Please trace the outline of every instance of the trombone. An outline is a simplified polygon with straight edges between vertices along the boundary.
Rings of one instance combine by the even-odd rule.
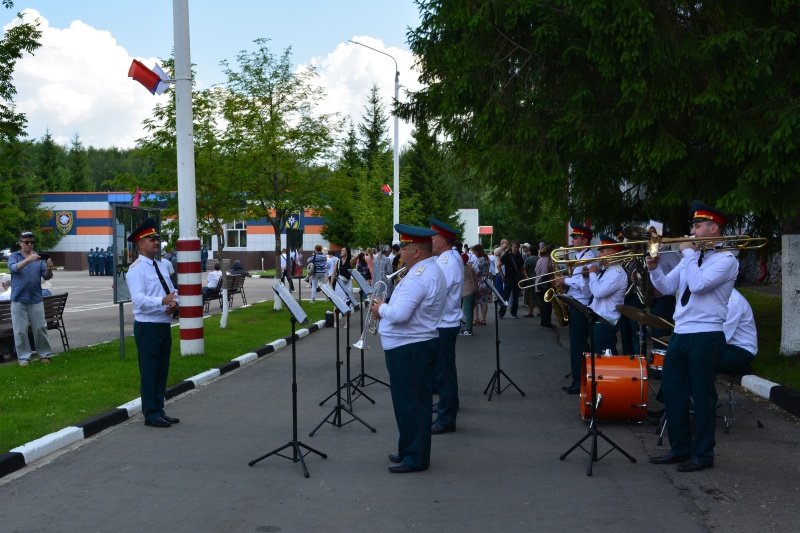
[[[643,247],[652,259],[658,256],[660,246],[688,242],[693,243],[697,249],[702,251],[711,250],[723,251],[734,250],[740,251],[760,249],[767,245],[768,239],[761,237],[751,237],[747,235],[708,237],[691,237],[669,238],[662,237],[656,233],[655,228],[650,227],[648,240],[638,240],[626,241],[618,244],[627,247]],[[551,253],[551,257],[554,262],[561,263],[572,267],[596,261],[593,257],[591,261],[584,259],[570,259],[564,256],[571,252],[588,248],[599,248],[609,245],[593,245],[578,247],[570,247],[558,248]],[[604,257],[608,260],[628,260],[642,257],[642,252],[635,249],[630,249]],[[637,228],[634,233],[641,234],[641,228]]]
[[[554,282],[557,278],[564,277],[568,277],[574,275],[572,272],[572,268],[565,268],[561,269],[557,269],[551,272],[523,279],[518,282],[519,289],[527,289],[536,287],[540,285],[545,285]]]

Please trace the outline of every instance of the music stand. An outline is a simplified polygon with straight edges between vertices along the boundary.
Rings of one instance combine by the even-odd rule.
[[[341,380],[340,337],[339,336],[340,328],[336,328],[336,390],[332,396],[336,396],[336,404],[332,410],[308,435],[313,436],[318,429],[326,422],[336,426],[341,427],[355,420],[360,422],[375,434],[376,430],[359,417],[353,413],[352,408],[349,403],[346,406],[342,404],[341,389],[342,389]],[[321,284],[322,292],[334,303],[335,311],[341,317],[350,311],[349,306],[336,294],[331,286],[327,284]],[[346,422],[342,423],[342,411],[347,412],[353,419]],[[349,396],[349,382],[347,388]]]
[[[487,279],[484,283],[494,293],[495,329],[496,359],[496,369],[485,389],[484,394],[491,388],[492,390],[488,397],[488,401],[491,401],[492,396],[495,392],[499,395],[510,386],[514,386],[523,397],[526,395],[500,367],[500,352],[499,348],[500,344],[499,333],[499,318],[498,301],[502,303],[505,307],[510,307],[510,304],[504,300],[502,296],[491,281]],[[500,381],[501,375],[506,377],[509,383],[504,387],[501,388],[501,383]]]
[[[347,388],[347,396],[346,403],[349,405],[359,397],[363,396],[373,404],[376,402],[365,394],[350,377],[351,369],[351,361],[350,356],[351,350],[349,320],[351,315],[350,310],[357,306],[354,295],[348,286],[341,277],[337,277],[337,284],[345,296],[345,303],[348,307],[347,327],[346,338],[346,382],[340,387]],[[334,392],[322,401],[319,405],[324,405],[328,399],[332,398],[336,392]],[[352,398],[351,391],[351,387],[357,395],[355,398]]]
[[[295,463],[300,462],[302,466],[305,478],[309,478],[309,473],[305,464],[304,456],[312,452],[326,459],[327,455],[300,442],[297,437],[297,394],[296,371],[296,342],[295,327],[297,323],[304,324],[308,321],[307,315],[300,307],[282,283],[276,283],[273,288],[276,294],[285,303],[291,314],[292,348],[292,411],[293,429],[292,440],[286,444],[248,463],[249,467],[270,456],[275,455],[291,460]],[[290,446],[293,451],[292,457],[279,453]],[[306,449],[306,454],[302,453],[301,448]]]
[[[356,270],[351,270],[351,273],[361,289],[359,294],[361,305],[360,315],[361,323],[361,333],[363,336],[364,320],[364,295],[369,296],[373,293],[373,289],[367,280]],[[390,387],[389,384],[379,379],[365,373],[365,349],[369,349],[365,342],[361,350],[361,369],[360,374],[356,376],[353,380],[356,384],[365,387],[377,383]],[[365,383],[365,378],[371,379],[371,383]]]
[[[597,408],[597,385],[595,365],[595,354],[596,348],[593,333],[590,337],[591,379],[591,418],[587,434],[562,455],[559,459],[563,460],[573,451],[579,447],[589,455],[590,459],[587,471],[588,476],[592,476],[593,463],[598,461],[616,449],[635,464],[637,460],[629,454],[613,441],[604,435],[598,427]],[[607,320],[600,316],[587,306],[579,302],[574,298],[567,295],[555,295],[559,299],[585,316],[589,319],[590,332],[593,332],[595,323],[599,322],[612,326]],[[598,435],[613,447],[601,456],[598,457],[597,442]],[[582,443],[588,438],[592,438],[591,451],[583,448]]]

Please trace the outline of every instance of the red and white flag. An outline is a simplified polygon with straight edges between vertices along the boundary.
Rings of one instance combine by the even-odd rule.
[[[169,78],[160,66],[156,64],[152,70],[139,61],[134,59],[129,69],[128,76],[139,82],[153,94],[161,94],[169,87]]]
[[[140,204],[140,191],[138,187],[137,187],[132,200],[132,204],[133,208],[138,208]]]
[[[381,190],[383,194],[387,196],[391,196],[393,192],[391,188],[390,188],[388,184],[384,184],[384,185]]]

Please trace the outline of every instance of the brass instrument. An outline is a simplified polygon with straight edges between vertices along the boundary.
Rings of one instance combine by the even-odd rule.
[[[554,300],[553,310],[560,326],[567,326],[569,323],[569,319],[568,306],[561,299],[554,297],[558,294],[565,294],[561,285],[556,285],[546,291],[543,297],[544,301],[549,303]]]
[[[378,299],[384,299],[388,290],[388,282],[398,275],[402,275],[408,268],[402,267],[391,275],[385,276],[377,282],[373,288],[373,292],[369,299],[365,302],[368,310],[361,336],[357,342],[353,344],[353,347],[360,350],[368,347],[365,342],[367,331],[373,335],[377,334],[380,319],[375,319],[370,309],[374,301]]]
[[[518,283],[519,289],[527,289],[534,288],[540,285],[545,285],[553,282],[558,278],[572,276],[572,268],[562,268],[564,269],[559,269],[540,275],[522,279]]]
[[[607,256],[610,261],[622,261],[642,256],[645,250],[653,258],[658,256],[660,246],[688,242],[693,243],[698,250],[716,250],[721,251],[736,250],[740,251],[760,249],[767,245],[768,239],[761,237],[751,237],[747,235],[730,236],[665,238],[658,235],[655,228],[650,227],[648,240],[638,240],[626,241],[618,245],[633,248]],[[571,252],[585,249],[606,247],[607,245],[592,245],[576,247],[565,247],[556,249],[551,253],[551,257],[554,262],[574,267],[596,261],[596,259],[569,259],[568,256]],[[641,228],[635,228],[638,230],[627,233],[641,235]]]

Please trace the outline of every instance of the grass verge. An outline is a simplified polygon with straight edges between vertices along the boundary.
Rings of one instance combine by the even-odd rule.
[[[0,453],[119,406],[139,397],[139,374],[135,344],[132,337],[125,338],[125,359],[120,359],[119,340],[90,347],[74,349],[52,358],[51,364],[46,366],[34,361],[25,369],[13,364],[0,367]],[[234,310],[229,314],[227,329],[219,329],[220,314],[205,319],[205,354],[201,356],[180,356],[179,327],[172,327],[173,344],[168,387],[197,374],[216,367],[268,343],[291,334],[288,312],[285,307],[280,311],[274,311],[272,301]],[[311,322],[323,319],[331,304],[324,302],[301,302]]]
[[[800,356],[786,357],[780,354],[782,318],[782,299],[769,295],[744,289],[739,289],[751,305],[754,315],[758,332],[758,346],[759,350],[753,366],[755,374],[763,378],[789,387],[796,390],[800,390]]]

